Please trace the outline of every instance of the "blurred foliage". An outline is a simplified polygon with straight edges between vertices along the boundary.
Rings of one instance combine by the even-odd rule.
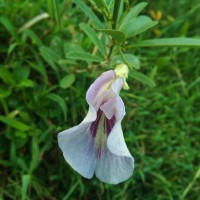
[[[84,179],[69,167],[64,160],[57,144],[57,133],[62,130],[78,124],[84,117],[87,110],[85,94],[89,86],[99,74],[111,67],[108,63],[97,64],[99,57],[105,56],[106,51],[103,46],[99,45],[97,38],[88,37],[90,33],[87,26],[88,18],[72,1],[59,1],[58,6],[59,14],[55,12],[55,1],[40,0],[36,1],[26,0],[22,1],[0,0],[0,7],[0,101],[0,199],[64,199],[110,199],[114,200],[147,199],[153,200],[158,199],[186,199],[197,200],[200,195],[199,167],[200,125],[200,66],[200,49],[178,48],[131,48],[127,50],[127,54],[133,54],[140,58],[141,71],[156,82],[157,87],[153,88],[145,86],[130,77],[128,80],[130,91],[122,91],[122,97],[125,102],[127,115],[123,122],[124,135],[128,146],[136,161],[134,174],[128,181],[116,186],[101,183],[95,178],[88,180]],[[150,1],[143,13],[151,16],[154,20],[158,20],[159,24],[149,31],[138,35],[129,41],[133,43],[137,40],[162,37],[199,36],[200,32],[199,25],[200,16],[199,12],[200,4],[197,0],[188,1],[184,0],[171,1]],[[108,43],[107,38],[101,37],[104,44]],[[81,56],[88,59],[88,63],[82,60]],[[86,52],[92,52],[92,56]],[[138,63],[137,59],[133,64]]]

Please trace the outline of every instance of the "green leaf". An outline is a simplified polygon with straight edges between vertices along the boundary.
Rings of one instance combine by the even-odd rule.
[[[39,163],[39,157],[40,153],[38,140],[34,137],[33,137],[32,141],[31,152],[31,156],[32,156],[30,165],[29,170],[30,175],[37,167]]]
[[[139,16],[135,18],[134,18],[130,21],[129,22],[126,26],[124,26],[121,30],[125,32],[126,37],[132,37],[145,31],[151,28],[157,24],[158,23],[157,21],[153,21],[152,19],[147,16]]]
[[[107,55],[106,54],[106,50],[101,40],[97,37],[97,34],[88,24],[82,23],[81,22],[80,26],[83,30],[88,36],[91,40],[97,47],[103,56]]]
[[[155,87],[156,85],[154,81],[150,78],[142,73],[136,71],[132,71],[134,72],[130,73],[130,77],[134,78],[135,79],[144,83],[145,84],[146,84],[151,87]]]
[[[109,11],[109,13],[113,13],[114,5],[115,0],[104,0],[107,7]]]
[[[0,68],[0,79],[2,79],[4,83],[9,84],[15,84],[15,82],[12,75],[8,69],[1,67]]]
[[[27,87],[28,88],[34,87],[34,82],[32,80],[28,79],[25,79],[21,81],[20,82],[17,86],[17,87],[22,88],[26,87],[25,88]]]
[[[16,47],[20,44],[17,42],[15,43],[13,43],[9,45],[8,51],[8,55],[9,55],[14,51],[15,47]]]
[[[62,78],[62,80],[60,82],[60,87],[64,89],[68,88],[69,87],[74,83],[75,79],[75,75],[74,74],[70,74]]]
[[[30,126],[27,125],[23,123],[16,119],[7,117],[0,115],[0,121],[7,125],[11,127],[19,130],[26,131],[30,129]]]
[[[59,58],[58,54],[57,56],[56,54],[51,48],[44,46],[43,46],[39,48],[41,54],[44,59],[50,66],[55,71],[57,71],[57,67],[56,63],[58,62]]]
[[[18,40],[18,35],[16,29],[13,25],[9,19],[4,16],[1,16],[0,19],[0,23],[3,24],[3,25],[7,30],[13,37],[14,38],[17,40]]]
[[[122,22],[120,22],[120,29],[121,29],[128,24],[129,24],[129,23],[133,18],[137,17],[142,10],[147,6],[147,3],[145,2],[141,2],[139,3],[132,8],[131,7],[130,11],[127,12],[129,13],[125,13],[125,15],[122,20]]]
[[[27,61],[29,63],[30,67],[34,69],[36,71],[41,75],[42,75],[42,80],[43,78],[46,84],[48,81],[47,73],[45,67],[42,63],[34,63]]]
[[[67,112],[67,110],[65,102],[63,99],[64,98],[62,98],[58,95],[56,94],[50,93],[47,95],[47,99],[48,98],[51,100],[57,102],[60,107],[63,113],[64,117],[65,121],[66,120]]]
[[[121,31],[117,30],[109,29],[99,29],[99,30],[108,34],[109,35],[115,40],[120,43],[124,44],[126,39],[125,33]]]
[[[24,31],[22,37],[22,41],[25,42],[27,38],[30,38],[33,44],[35,43],[36,44],[39,46],[42,46],[43,44],[39,37],[35,34],[35,32],[29,29],[28,29]]]
[[[74,1],[80,8],[90,19],[93,23],[93,24],[96,28],[100,29],[104,27],[100,20],[98,18],[93,12],[84,2],[85,1],[79,0],[74,0]]]
[[[101,62],[102,60],[102,58],[98,56],[94,56],[89,53],[85,52],[81,52],[75,51],[77,52],[70,52],[66,54],[66,57],[70,59],[81,60],[82,60],[90,62]]]
[[[24,200],[26,199],[26,195],[28,190],[28,187],[30,183],[31,178],[30,175],[23,175],[22,178],[22,188],[21,195],[21,199]]]
[[[1,86],[0,84],[0,99],[6,98],[6,97],[10,96],[10,93],[11,95],[12,90],[4,85]]]
[[[75,65],[76,65],[76,62],[72,59],[60,59],[58,62],[60,66],[61,64],[61,66],[66,64]]]
[[[14,77],[18,82],[22,80],[28,79],[29,76],[31,72],[30,73],[30,68],[29,68],[26,66],[22,66],[18,65],[20,66],[16,66],[14,70]]]
[[[127,61],[129,65],[133,67],[135,69],[140,69],[140,61],[137,56],[135,56],[131,54],[123,54]],[[122,59],[121,55],[117,55],[115,56],[114,56],[111,62],[115,65],[118,64],[124,63],[123,59]]]
[[[171,47],[179,47],[177,46],[184,47],[200,47],[200,39],[192,38],[163,38],[159,39],[153,39],[141,41],[130,46],[131,47],[164,47],[162,46]]]

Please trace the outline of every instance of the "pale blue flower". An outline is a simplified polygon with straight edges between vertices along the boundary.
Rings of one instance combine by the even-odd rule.
[[[119,93],[124,83],[124,78],[116,76],[115,71],[111,70],[104,73],[98,78],[95,81],[88,90],[86,95],[86,99],[89,105],[89,110],[84,120],[79,125],[59,133],[58,138],[59,147],[61,148],[65,159],[71,166],[75,170],[83,176],[88,179],[92,178],[95,172],[96,177],[103,182],[113,184],[117,184],[126,180],[132,175],[134,167],[134,160],[129,151],[124,140],[124,138],[121,126],[121,122],[125,114],[125,109],[124,104],[119,95]]]

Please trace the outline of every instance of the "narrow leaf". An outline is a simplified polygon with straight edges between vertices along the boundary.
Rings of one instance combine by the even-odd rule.
[[[18,40],[18,35],[16,29],[9,19],[3,16],[1,16],[0,19],[0,23],[3,24],[3,25],[7,30],[13,37],[14,38],[17,40]]]
[[[102,60],[102,58],[97,56],[94,56],[89,53],[85,52],[69,52],[71,53],[67,53],[66,56],[66,57],[70,59],[81,60],[92,62],[101,62]]]
[[[97,37],[97,34],[88,24],[82,23],[81,22],[80,26],[83,30],[88,36],[91,40],[97,47],[103,56],[106,55],[106,50],[101,40]]]
[[[10,118],[0,115],[0,121],[9,126],[13,128],[15,128],[19,130],[26,131],[30,129],[30,126],[27,125],[23,123],[16,119],[12,118]]]
[[[28,187],[30,183],[31,178],[30,175],[23,175],[22,178],[22,187],[21,196],[22,194],[21,199],[24,200],[26,199],[26,195],[28,190]]]
[[[60,107],[63,113],[65,121],[66,119],[67,110],[65,102],[63,99],[64,98],[62,98],[56,94],[51,93],[47,95],[47,98],[52,99],[50,100],[57,102]]]
[[[130,73],[130,77],[131,77],[135,79],[144,83],[145,84],[146,84],[151,87],[155,87],[156,85],[154,81],[152,79],[145,75],[139,72],[135,71],[131,72],[133,73]]]
[[[84,2],[85,1],[79,0],[74,0],[74,1],[80,8],[90,19],[93,23],[94,26],[97,26],[95,27],[99,29],[103,28],[103,24],[101,22],[98,18],[93,12]]]
[[[127,14],[126,12],[124,18],[123,18],[120,26],[120,30],[121,29],[128,24],[129,24],[129,23],[133,18],[137,17],[140,12],[147,6],[147,3],[145,2],[141,2],[139,3],[129,10]]]
[[[34,136],[32,139],[31,154],[32,157],[31,160],[29,171],[30,174],[36,169],[39,163],[39,161],[40,151],[38,141]]]
[[[33,44],[35,43],[36,44],[39,46],[42,46],[43,44],[39,37],[37,35],[33,30],[28,29],[24,31],[22,37],[22,41],[25,42],[27,38],[30,38]]]
[[[56,63],[58,62],[59,58],[59,56],[55,54],[55,53],[51,48],[44,46],[43,46],[39,48],[41,54],[44,59],[50,66],[55,71],[57,71],[57,67]]]
[[[192,38],[163,38],[159,39],[153,39],[141,41],[135,44],[131,45],[131,47],[160,47],[165,46],[172,47],[176,46],[185,47],[200,47],[200,39]]]

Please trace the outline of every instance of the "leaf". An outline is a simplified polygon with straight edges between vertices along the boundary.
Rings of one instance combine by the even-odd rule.
[[[29,88],[34,87],[34,82],[32,80],[28,79],[25,79],[21,81],[20,82],[17,86],[17,87],[22,88],[27,88],[25,87]]]
[[[11,89],[3,85],[1,86],[0,84],[0,99],[6,98],[6,97],[10,96],[10,95],[12,91]]]
[[[35,32],[29,29],[28,29],[24,31],[22,37],[22,41],[25,42],[27,38],[30,38],[33,44],[35,43],[36,44],[39,46],[42,46],[43,44],[39,37],[35,34]]]
[[[131,45],[131,47],[164,47],[162,46],[171,47],[179,47],[177,46],[184,47],[200,47],[200,39],[194,38],[162,38],[160,39],[153,39],[141,41],[135,44]]]
[[[60,87],[64,89],[68,88],[69,87],[74,83],[75,79],[75,75],[74,74],[70,74],[62,78],[62,80],[60,82]]]
[[[19,130],[26,131],[30,129],[30,126],[27,125],[16,119],[12,118],[10,118],[0,115],[0,121],[7,125],[11,127]]]
[[[30,175],[23,175],[22,178],[22,188],[21,195],[21,199],[24,200],[26,199],[26,195],[28,190],[28,187],[30,183],[31,177]]]
[[[30,175],[37,167],[39,163],[39,157],[40,153],[38,141],[34,136],[32,139],[31,153],[31,157],[32,156],[30,165],[29,170]]]
[[[135,79],[144,83],[145,84],[146,84],[151,87],[155,87],[156,85],[154,81],[152,79],[145,75],[139,72],[135,71],[131,72],[133,73],[130,73],[130,77],[131,77]]]
[[[93,24],[96,28],[100,29],[104,27],[100,20],[98,18],[93,12],[84,2],[85,1],[79,0],[74,0],[74,1],[80,8],[90,19],[93,23]]]
[[[36,71],[41,75],[42,75],[42,80],[43,78],[46,84],[48,81],[47,73],[45,67],[42,63],[34,63],[27,61],[29,63],[30,67],[34,69]]]
[[[148,3],[144,2],[141,2],[139,3],[132,8],[130,10],[124,17],[122,20],[121,24],[120,25],[120,29],[121,29],[128,24],[129,24],[132,19],[138,16],[139,13],[146,7]]]
[[[0,23],[3,24],[3,25],[7,30],[13,37],[14,38],[17,40],[18,40],[18,35],[16,29],[13,25],[9,19],[4,16],[1,16],[0,19]]]
[[[101,62],[102,60],[102,58],[98,56],[91,55],[90,53],[84,52],[80,52],[76,51],[78,52],[70,52],[66,54],[66,57],[70,59],[81,60],[92,62]]]
[[[9,45],[8,51],[8,55],[10,55],[13,51],[15,48],[15,47],[19,45],[19,43],[15,42],[17,43],[13,43]]]
[[[109,13],[113,13],[114,8],[114,4],[115,0],[104,0],[107,7],[109,11]]]
[[[82,23],[81,22],[80,26],[83,30],[88,36],[91,40],[97,47],[103,56],[106,55],[106,50],[101,40],[97,37],[97,34],[88,24]]]
[[[22,66],[18,65],[20,66],[16,66],[14,70],[14,77],[18,82],[22,80],[28,79],[28,78],[30,74],[31,73],[30,68],[29,68],[26,66]]]
[[[134,17],[131,21],[130,20],[128,24],[121,29],[120,30],[124,31],[127,38],[128,37],[132,37],[145,31],[151,28],[157,24],[158,23],[157,21],[153,21],[152,19],[147,16],[139,16],[135,18]]]
[[[13,85],[14,83],[15,85],[15,82],[13,78],[13,76],[8,69],[1,67],[0,68],[0,79],[2,79],[4,83]]]
[[[43,46],[39,48],[41,54],[44,59],[50,66],[54,71],[57,71],[57,67],[56,63],[57,63],[59,59],[58,55],[56,55],[54,51],[50,48],[45,46]]]
[[[59,95],[51,93],[50,93],[47,95],[47,99],[48,98],[51,100],[57,102],[60,107],[63,113],[64,117],[65,121],[66,119],[67,114],[66,116],[67,113],[67,110],[65,102],[63,99],[63,97],[62,99]]]
[[[137,56],[135,56],[131,54],[123,54],[127,61],[129,65],[136,69],[140,69],[140,62]],[[114,56],[111,62],[115,65],[118,64],[124,63],[123,59],[122,59],[121,55],[117,55],[115,56]]]
[[[121,31],[117,30],[109,29],[99,29],[99,30],[108,34],[109,35],[115,40],[120,43],[124,44],[126,39],[125,33]]]

